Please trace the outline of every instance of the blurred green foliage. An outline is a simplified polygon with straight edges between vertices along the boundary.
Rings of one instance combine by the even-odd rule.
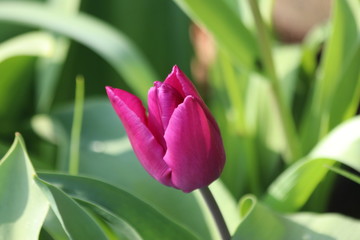
[[[4,156],[0,163],[0,237],[37,239],[40,232],[40,239],[83,239],[94,235],[101,239],[159,239],[158,225],[166,225],[165,239],[219,239],[209,214],[197,192],[188,194],[160,185],[145,172],[134,155],[123,128],[105,96],[105,85],[124,89],[138,95],[145,102],[148,88],[154,80],[164,80],[175,63],[194,81],[220,126],[227,155],[227,162],[220,180],[210,185],[235,239],[301,239],[307,237],[318,239],[359,239],[359,233],[352,231],[360,225],[358,220],[339,214],[333,215],[325,212],[338,210],[347,205],[352,211],[350,216],[360,218],[358,185],[349,191],[349,185],[342,186],[344,195],[337,198],[338,174],[358,183],[360,167],[360,121],[357,115],[360,99],[360,4],[358,0],[333,0],[329,21],[313,27],[302,42],[289,45],[276,38],[270,1],[212,0],[114,0],[101,2],[68,0],[30,1],[0,0],[0,156]],[[76,126],[73,122],[75,94],[75,78],[80,75],[85,77],[85,100],[81,130],[80,146],[75,149],[79,154],[79,174],[88,177],[67,175],[74,146],[70,134]],[[36,224],[27,233],[22,227],[28,219],[37,219],[41,223],[47,216],[43,224]],[[92,228],[85,231],[77,225],[78,221]],[[28,148],[18,133],[12,145],[14,132],[21,132]],[[198,33],[193,23],[207,31]],[[302,211],[314,211],[320,214],[300,213]],[[351,168],[341,169],[341,164]],[[23,210],[20,215],[15,209]]]

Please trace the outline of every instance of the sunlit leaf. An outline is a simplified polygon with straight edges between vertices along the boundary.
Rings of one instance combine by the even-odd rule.
[[[48,210],[49,204],[34,180],[35,172],[28,157],[23,140],[20,134],[16,134],[15,141],[5,156],[0,162],[0,239],[15,240],[22,239],[37,240],[39,235],[40,230]]]
[[[300,208],[309,198],[314,190],[329,171],[329,167],[338,162],[342,163],[360,172],[360,117],[356,117],[342,124],[331,132],[324,140],[320,142],[314,150],[306,157],[293,165],[283,172],[270,186],[268,190],[268,194],[265,201],[268,205],[275,209],[283,211],[294,211]]]

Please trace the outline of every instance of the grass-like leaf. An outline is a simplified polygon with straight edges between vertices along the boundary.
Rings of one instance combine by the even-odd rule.
[[[334,172],[353,181],[359,184],[360,184],[360,176],[354,174],[348,171],[347,171],[335,166],[329,166],[329,169]]]
[[[354,55],[352,52],[356,51],[356,45],[359,33],[354,14],[350,7],[348,0],[335,0],[333,8],[333,16],[331,24],[331,33],[325,45],[320,69],[312,97],[307,110],[301,130],[301,138],[303,149],[306,153],[321,139],[322,139],[335,124],[330,125],[330,121],[334,116],[338,121],[343,119],[343,107],[347,107],[347,103],[349,102],[349,97],[344,97],[348,101],[340,107],[333,108],[332,105],[337,99],[334,101],[334,95],[339,89],[339,84],[351,86],[355,88],[358,80],[358,69],[356,66],[355,70],[345,68],[349,66],[353,68],[350,60]],[[342,85],[341,96],[336,96],[341,98],[345,95],[350,95],[350,102],[355,91],[347,92]],[[355,57],[358,58],[357,53]]]
[[[208,31],[210,31],[216,40],[219,46],[225,50],[229,55],[234,57],[237,62],[250,69],[254,67],[255,59],[257,56],[257,50],[255,38],[245,26],[236,13],[235,10],[231,9],[223,0],[174,0],[192,19],[206,27]]]

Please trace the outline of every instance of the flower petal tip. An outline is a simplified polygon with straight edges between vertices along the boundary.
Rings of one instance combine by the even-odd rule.
[[[111,86],[106,86],[105,88],[108,96],[110,96],[114,95],[114,88],[110,87]]]

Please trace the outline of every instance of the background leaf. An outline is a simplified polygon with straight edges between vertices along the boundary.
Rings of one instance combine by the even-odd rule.
[[[174,0],[193,20],[195,20],[205,27],[214,37],[221,48],[222,48],[240,64],[250,69],[254,68],[255,59],[257,56],[257,51],[255,38],[239,19],[234,10],[229,7],[224,1],[210,0],[212,1],[200,0]]]
[[[67,15],[44,5],[27,2],[0,2],[0,21],[9,21],[25,25],[36,27],[41,27],[64,35],[82,43],[95,51],[112,65],[117,72],[123,75],[128,85],[132,87],[140,96],[144,97],[149,87],[157,78],[153,71],[144,58],[125,36],[100,20],[82,13],[72,16]]]
[[[333,15],[330,35],[326,42],[320,68],[322,69],[318,73],[317,80],[314,87],[313,95],[308,104],[308,110],[301,128],[301,134],[303,149],[307,153],[312,149],[317,141],[322,139],[335,124],[330,125],[329,121],[334,117],[339,120],[338,113],[341,120],[343,116],[341,108],[336,108],[340,112],[330,110],[335,101],[333,100],[340,83],[344,81],[349,81],[349,86],[355,87],[354,81],[358,82],[358,72],[354,72],[350,69],[345,70],[343,62],[351,65],[352,52],[357,49],[356,46],[359,31],[357,25],[354,14],[349,5],[348,1],[335,0],[332,10]],[[341,76],[342,71],[345,76]],[[351,91],[346,93],[351,95]],[[344,71],[350,71],[350,74]],[[357,54],[354,55],[358,58]]]
[[[268,194],[265,199],[266,203],[273,208],[282,211],[293,211],[297,210],[305,204],[314,190],[325,176],[329,170],[328,166],[331,166],[337,162],[339,162],[351,167],[360,172],[360,162],[358,161],[360,157],[360,117],[356,117],[338,126],[306,157],[302,160],[296,163],[284,171],[270,186],[268,190]]]

